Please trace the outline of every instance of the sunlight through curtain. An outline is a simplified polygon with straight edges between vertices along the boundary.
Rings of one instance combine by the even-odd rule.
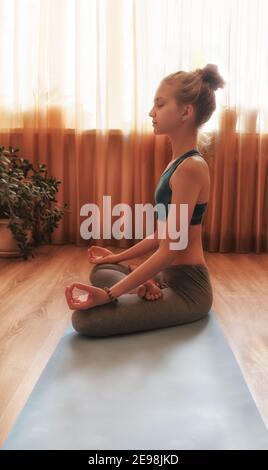
[[[210,199],[203,225],[204,249],[209,251],[268,252],[268,56],[266,47],[268,16],[268,1],[261,0],[127,0],[0,0],[0,145],[20,148],[20,154],[34,162],[47,163],[50,172],[62,182],[58,199],[59,203],[67,202],[68,206],[65,216],[52,238],[53,243],[74,243],[78,245],[88,245],[90,241],[81,239],[79,228],[83,218],[79,213],[83,204],[93,202],[101,207],[103,195],[111,195],[113,204],[154,203],[154,190],[161,173],[171,158],[171,150],[166,136],[154,136],[149,115],[155,91],[163,77],[178,70],[188,71],[213,63],[217,64],[220,73],[226,82],[225,89],[216,91],[217,109],[201,130],[209,137],[207,148],[202,149],[211,169],[212,182]],[[133,244],[133,240],[92,240],[94,244],[128,247]]]

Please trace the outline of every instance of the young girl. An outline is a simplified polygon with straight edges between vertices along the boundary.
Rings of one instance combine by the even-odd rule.
[[[223,87],[225,83],[219,74],[216,65],[209,64],[205,67],[191,72],[180,71],[164,78],[157,89],[153,107],[149,114],[152,118],[155,134],[167,134],[172,144],[173,158],[161,176],[155,192],[155,202],[164,204],[166,211],[158,216],[156,232],[120,254],[114,254],[105,248],[94,246],[88,249],[90,263],[95,263],[90,276],[91,285],[75,283],[65,289],[65,294],[69,308],[75,310],[72,316],[73,327],[78,333],[90,336],[107,336],[168,327],[196,321],[208,315],[213,301],[212,285],[202,246],[202,218],[208,204],[210,189],[210,178],[208,165],[197,149],[197,137],[199,127],[209,120],[216,107],[215,100],[215,92],[218,87]],[[167,227],[171,221],[172,214],[169,210],[169,204],[174,204],[176,208],[176,232],[180,232],[179,204],[188,204],[188,237],[186,248],[176,250],[170,248],[174,239],[169,236]],[[155,251],[147,260],[133,270],[130,265],[123,265],[122,261],[137,257],[151,251]],[[86,291],[86,299],[75,298],[73,294],[74,287]],[[165,238],[159,238],[159,222],[165,227]]]

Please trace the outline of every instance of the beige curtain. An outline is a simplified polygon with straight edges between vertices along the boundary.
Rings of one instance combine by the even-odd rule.
[[[127,247],[135,243],[135,239],[82,239],[79,226],[86,217],[80,215],[81,207],[88,202],[99,205],[102,220],[102,202],[104,194],[111,196],[111,205],[126,203],[134,209],[134,203],[154,203],[154,190],[161,173],[171,157],[170,144],[166,136],[154,136],[149,114],[155,91],[161,79],[167,74],[177,70],[190,70],[214,62],[227,83],[225,89],[216,91],[217,109],[202,131],[211,139],[207,149],[200,147],[210,166],[212,183],[210,199],[203,226],[204,249],[209,251],[232,252],[268,252],[268,57],[266,52],[268,13],[268,1],[235,0],[220,2],[211,0],[0,0],[0,145],[18,147],[21,155],[35,163],[46,163],[50,172],[62,182],[58,196],[59,205],[66,201],[68,205],[64,218],[53,235],[53,243],[97,244]]]

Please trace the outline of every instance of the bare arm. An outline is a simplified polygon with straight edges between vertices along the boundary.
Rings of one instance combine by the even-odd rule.
[[[159,242],[157,236],[157,229],[155,232],[128,249],[125,250],[120,253],[116,254],[116,258],[117,262],[119,262],[141,256],[149,252],[158,248],[159,244]]]
[[[168,227],[174,216],[171,210],[166,220],[163,225],[165,237],[159,243],[159,247],[156,252],[137,268],[127,276],[114,285],[110,288],[111,292],[114,297],[118,297],[143,283],[171,264],[176,254],[176,249],[170,248],[175,240],[170,237]],[[188,204],[188,223],[187,230],[199,195],[202,182],[202,167],[194,162],[187,162],[187,164],[180,167],[174,174],[174,185],[172,193],[172,201],[179,213],[180,204]],[[175,217],[176,233],[181,234],[180,217]]]
[[[170,256],[162,250],[158,249],[154,254],[137,268],[128,275],[118,282],[109,289],[114,297],[118,297],[123,294],[129,292],[133,289],[137,287],[151,278],[167,266],[169,266],[172,259],[173,259],[174,253],[170,253]]]

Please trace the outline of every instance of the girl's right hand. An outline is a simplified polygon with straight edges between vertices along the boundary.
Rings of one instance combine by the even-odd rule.
[[[88,259],[90,263],[97,264],[109,263],[113,264],[118,262],[117,255],[113,254],[113,252],[103,247],[97,246],[98,245],[93,245],[87,250],[88,252]]]

